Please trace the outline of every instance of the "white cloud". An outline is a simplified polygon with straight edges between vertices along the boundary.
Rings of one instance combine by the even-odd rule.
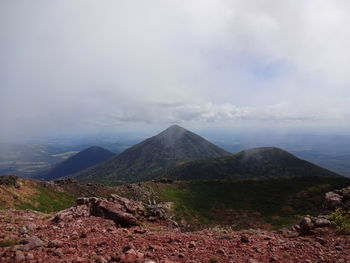
[[[0,134],[11,133],[15,130],[32,130],[36,133],[46,132],[56,128],[64,130],[113,126],[133,122],[157,123],[184,122],[230,122],[234,123],[248,121],[295,123],[302,125],[320,122],[343,126],[349,122],[350,75],[347,71],[350,67],[350,30],[350,3],[344,0],[332,1],[301,0],[271,1],[263,0],[245,1],[241,0],[143,1],[102,1],[76,0],[50,1],[36,0],[29,2],[13,0],[0,2],[0,116],[3,128]]]

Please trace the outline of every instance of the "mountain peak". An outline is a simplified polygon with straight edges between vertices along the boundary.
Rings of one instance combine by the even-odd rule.
[[[174,137],[174,136],[178,137],[184,134],[185,133],[190,133],[189,131],[182,127],[178,125],[171,125],[171,126],[159,133],[156,137]]]
[[[157,177],[167,169],[176,165],[181,162],[188,161],[206,159],[229,155],[229,153],[198,135],[178,125],[172,125],[157,135],[147,139],[134,146],[129,148],[100,166],[93,167],[76,175],[78,179],[86,182],[99,181],[122,181],[131,182],[151,180]]]
[[[85,169],[99,163],[105,161],[115,155],[110,151],[98,146],[92,146],[87,148],[72,156],[58,164],[50,170],[44,175],[43,174],[42,179],[51,180],[55,179],[75,173]]]
[[[182,127],[178,125],[172,125],[154,137],[155,141],[156,141],[167,147],[176,147],[180,144],[182,144],[186,141],[198,141],[200,137],[200,136],[197,135]]]
[[[159,134],[163,134],[172,135],[174,134],[186,132],[190,132],[184,128],[180,126],[175,124],[170,126]]]

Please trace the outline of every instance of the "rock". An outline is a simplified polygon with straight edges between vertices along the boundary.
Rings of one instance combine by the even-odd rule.
[[[75,219],[73,218],[82,217],[86,216],[84,217],[90,216],[90,210],[88,206],[84,205],[78,205],[80,206],[75,206],[61,211],[57,213],[56,214],[52,220],[54,223],[58,223],[62,221],[69,221]]]
[[[24,226],[20,228],[19,231],[20,234],[27,234],[28,233],[28,229]]]
[[[188,244],[188,248],[192,248],[196,247],[196,242],[194,241],[192,241]]]
[[[139,215],[144,213],[145,211],[145,207],[141,204],[143,203],[135,201],[125,198],[121,197],[115,194],[111,194],[111,195],[108,199],[108,201],[115,203],[122,206],[124,211],[134,215],[139,214]]]
[[[247,263],[259,263],[257,260],[250,258],[247,260]]]
[[[126,211],[134,211],[135,213],[143,210],[143,206],[137,203],[138,202],[131,201],[125,198],[115,196],[108,200],[112,200],[110,201],[105,200],[107,199],[91,197],[93,198],[78,198],[76,201],[76,206],[70,208],[57,213],[52,221],[56,223],[67,220],[68,221],[78,217],[94,216],[101,217],[107,219],[113,220],[117,224],[123,227],[128,227],[137,225],[137,220],[134,215]]]
[[[16,188],[19,188],[20,186],[17,181],[18,177],[15,175],[4,175],[0,176],[0,185],[13,186]]]
[[[216,252],[219,254],[225,255],[226,253],[224,249],[222,248],[218,249]]]
[[[245,235],[241,235],[241,238],[240,239],[242,243],[249,243],[249,237]]]
[[[323,206],[323,209],[327,211],[332,211],[341,206],[342,196],[334,192],[329,192],[325,194],[325,198]]]
[[[310,217],[306,217],[302,218],[302,219],[299,224],[300,228],[300,233],[303,234],[310,234],[312,230],[314,227],[314,225]]]
[[[343,250],[343,247],[341,246],[336,246],[335,249],[339,251]]]
[[[87,259],[85,259],[82,257],[76,257],[73,262],[76,263],[82,263],[87,262]]]
[[[185,255],[183,253],[179,253],[178,256],[180,258],[185,258]]]
[[[21,262],[25,261],[25,256],[23,252],[19,250],[18,249],[15,253],[15,261],[17,262]]]
[[[315,217],[317,218],[313,218],[312,221],[315,227],[327,227],[331,225],[331,223],[328,219],[321,217]]]
[[[53,183],[60,186],[73,184],[77,184],[79,182],[71,178],[64,178],[62,179],[58,179],[53,181]]]
[[[322,245],[324,245],[328,242],[326,240],[320,237],[317,237],[314,239]]]
[[[136,234],[144,234],[148,231],[145,229],[135,229],[134,232]]]
[[[34,255],[31,253],[27,253],[26,258],[28,260],[33,260],[34,259]]]
[[[65,254],[74,254],[76,250],[72,247],[70,247],[63,250],[64,255]]]
[[[149,216],[148,219],[149,222],[153,222],[157,221],[157,218],[152,216]]]
[[[63,255],[63,251],[62,248],[58,248],[56,249],[52,252],[54,256],[61,257]]]
[[[135,249],[130,249],[125,253],[120,256],[120,262],[123,263],[143,263],[144,261],[144,254],[140,252],[133,250]]]
[[[122,252],[126,252],[132,249],[136,250],[135,249],[135,248],[133,244],[129,244],[127,245],[122,248]]]
[[[32,250],[43,246],[44,244],[42,240],[35,236],[31,237],[30,237],[25,240],[23,240],[27,243],[23,245],[23,250],[26,251]]]
[[[49,248],[58,248],[63,247],[64,243],[63,241],[59,240],[55,239],[57,240],[51,240],[48,245]]]

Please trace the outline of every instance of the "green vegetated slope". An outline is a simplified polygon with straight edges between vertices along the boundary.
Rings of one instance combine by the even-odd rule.
[[[12,208],[21,209],[30,209],[34,210],[48,213],[61,210],[72,206],[75,202],[77,196],[72,192],[63,191],[63,190],[56,187],[50,186],[43,182],[31,179],[22,178],[18,178],[13,176],[17,181],[12,185],[0,184],[0,209]]]
[[[33,196],[29,197],[27,201],[17,202],[13,205],[17,209],[29,209],[38,211],[48,213],[59,211],[65,209],[74,205],[76,198],[78,197],[70,193],[57,191],[48,188],[42,187],[37,187],[36,192]]]
[[[117,184],[120,182],[132,182],[152,180],[163,173],[167,169],[185,161],[204,159],[209,159],[229,155],[229,153],[199,136],[177,125],[173,125],[159,134],[148,139],[128,149],[116,156],[102,163],[92,167],[72,176],[82,182],[95,182],[107,184]]]
[[[176,182],[172,184],[164,184],[148,183],[146,187],[150,189],[157,197],[164,201],[170,201],[174,203],[174,211],[178,220],[185,219],[191,226],[200,227],[211,225],[227,225],[237,229],[253,227],[267,227],[278,228],[295,223],[302,215],[309,214],[318,214],[321,208],[325,193],[333,189],[341,188],[350,185],[350,179],[342,177],[323,177],[309,176],[311,177],[268,178],[237,180],[220,180]]]
[[[233,155],[221,157],[209,160],[201,160],[183,163],[168,171],[164,176],[177,180],[219,179],[230,179],[256,177],[263,177],[306,176],[339,176],[339,175],[326,169],[322,168],[304,160],[298,158],[290,153],[278,148],[270,147],[265,147],[263,148],[258,148],[245,150]]]

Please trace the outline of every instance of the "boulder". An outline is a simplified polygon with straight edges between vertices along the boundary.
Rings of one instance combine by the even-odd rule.
[[[53,219],[52,221],[55,223],[58,223],[64,221],[69,221],[79,217],[90,216],[90,208],[86,205],[78,205],[61,211],[57,213],[56,214]]]
[[[342,196],[334,192],[329,192],[325,194],[325,198],[323,206],[323,209],[327,211],[332,211],[341,206],[342,202]]]
[[[44,242],[36,236],[33,236],[21,241],[20,243],[24,244],[19,246],[18,245],[18,250],[27,251],[29,251],[38,248],[42,247],[44,244]]]
[[[140,215],[144,214],[145,211],[145,207],[141,204],[143,203],[135,201],[125,198],[121,197],[115,194],[111,194],[110,198],[108,198],[108,202],[109,201],[122,206],[125,210],[126,212],[131,213],[135,215],[137,214]]]
[[[312,221],[315,227],[329,227],[331,224],[330,220],[329,220],[326,218],[322,216],[317,216],[319,217],[312,218]]]
[[[123,227],[126,227],[133,226],[137,225],[137,220],[132,214],[125,212],[121,209],[120,205],[110,202],[103,200],[99,200],[93,204],[92,203],[90,213],[91,211],[91,215],[101,217],[103,218],[112,220],[117,224]]]
[[[120,256],[120,262],[123,263],[144,263],[144,254],[133,249],[130,249]]]
[[[133,226],[137,224],[137,220],[131,213],[125,212],[130,210],[125,205],[119,204],[122,202],[112,202],[102,198],[90,197],[92,198],[78,198],[76,201],[76,206],[67,209],[62,211],[58,212],[53,219],[53,222],[56,223],[63,221],[69,221],[78,217],[94,216],[112,220],[117,224],[121,226],[126,227]],[[123,200],[123,204],[127,203],[127,199]],[[135,207],[132,206],[130,201],[130,206]]]
[[[0,176],[0,185],[13,186],[17,188],[19,188],[20,187],[17,181],[18,177],[16,175],[12,175],[13,174],[9,175],[4,175]]]
[[[309,217],[306,217],[302,218],[302,219],[299,224],[300,228],[300,233],[304,235],[306,234],[310,234],[314,228],[314,225],[311,218]]]

